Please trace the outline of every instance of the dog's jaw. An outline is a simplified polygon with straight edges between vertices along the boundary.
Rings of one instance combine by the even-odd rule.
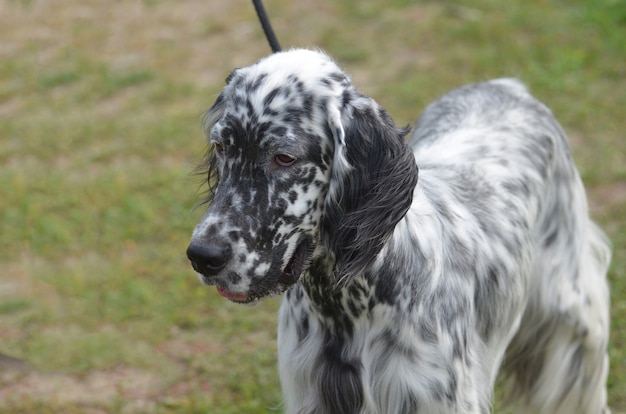
[[[273,286],[265,287],[257,291],[239,292],[230,290],[221,283],[214,277],[209,278],[199,273],[200,279],[205,285],[215,285],[218,293],[221,296],[233,302],[241,304],[248,304],[256,302],[268,297],[280,295],[293,285],[298,282],[302,274],[305,270],[310,260],[315,244],[305,239],[297,245],[292,255],[277,281]]]

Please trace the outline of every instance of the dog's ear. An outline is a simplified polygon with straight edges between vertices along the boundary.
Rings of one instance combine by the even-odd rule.
[[[203,122],[203,126],[205,134],[208,137],[213,126],[217,122],[221,119],[224,113],[226,103],[232,92],[233,87],[237,84],[241,82],[241,77],[238,75],[242,69],[237,68],[230,73],[225,80],[226,85],[212,106],[204,113]]]
[[[345,94],[343,108],[330,108],[329,126],[335,146],[331,181],[325,204],[322,226],[322,240],[335,259],[335,288],[341,288],[354,276],[363,272],[373,263],[384,244],[391,236],[397,223],[402,219],[411,205],[418,175],[418,170],[414,156],[405,140],[408,128],[401,129],[397,127],[387,112],[372,100],[355,93],[349,101]]]
[[[214,103],[203,115],[203,128],[205,135],[208,141],[214,125],[223,117],[227,100],[229,99],[232,89],[233,80],[236,76],[238,69],[236,69],[225,79],[226,85]],[[212,200],[215,193],[216,186],[219,181],[219,176],[217,166],[217,159],[213,145],[209,144],[205,156],[201,164],[195,170],[196,174],[204,176],[208,185],[208,190],[205,197],[200,204],[208,203]]]

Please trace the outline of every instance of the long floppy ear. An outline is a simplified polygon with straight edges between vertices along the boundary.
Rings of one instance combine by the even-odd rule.
[[[196,174],[204,176],[208,185],[208,190],[205,197],[199,204],[209,203],[213,199],[219,178],[216,155],[213,146],[209,144],[202,163],[194,170]],[[205,135],[208,139],[213,127],[223,116],[227,100],[230,95],[232,82],[237,72],[237,68],[225,79],[226,86],[219,95],[214,103],[203,115],[203,128]]]
[[[335,259],[335,288],[341,288],[354,276],[363,272],[374,262],[378,253],[392,234],[396,225],[404,216],[411,205],[418,176],[418,169],[413,155],[404,138],[409,128],[399,129],[387,112],[371,99],[354,93],[353,99],[341,109],[332,109],[329,115],[330,128],[335,146],[332,177],[328,194],[326,198],[322,228],[322,240]]]

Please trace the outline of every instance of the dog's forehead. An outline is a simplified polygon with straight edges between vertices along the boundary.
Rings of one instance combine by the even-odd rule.
[[[320,52],[302,49],[296,49],[271,55],[250,66],[236,70],[232,76],[230,84],[234,103],[246,97],[254,105],[258,105],[262,109],[269,107],[276,108],[290,104],[297,105],[297,97],[306,94],[315,94],[316,98],[323,99],[340,94],[344,87],[350,83],[350,79],[335,63],[331,58]]]
[[[254,80],[267,77],[266,82],[270,86],[275,83],[282,83],[286,80],[291,79],[296,79],[305,83],[311,83],[315,84],[322,79],[331,79],[339,76],[343,81],[347,76],[328,55],[323,53],[304,49],[296,49],[288,51],[273,54],[262,59],[256,63],[248,67],[243,69],[242,73],[247,79]]]
[[[248,67],[237,69],[229,77],[225,95],[224,112],[219,122],[215,124],[211,132],[211,138],[227,143],[231,139],[244,139],[246,144],[259,145],[273,145],[278,138],[282,147],[290,141],[295,141],[304,134],[318,135],[321,124],[320,117],[324,117],[326,109],[331,101],[340,102],[344,91],[350,83],[349,77],[325,54],[308,50],[298,49],[271,55]]]

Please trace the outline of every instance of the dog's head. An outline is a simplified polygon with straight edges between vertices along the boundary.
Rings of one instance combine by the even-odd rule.
[[[371,99],[357,93],[349,79],[328,56],[318,52],[300,49],[274,54],[249,67],[237,69],[227,78],[226,86],[205,116],[205,130],[210,143],[206,164],[209,185],[208,210],[194,231],[187,254],[203,282],[216,285],[221,295],[237,302],[250,302],[266,296],[280,293],[296,282],[309,265],[313,257],[324,256],[335,275],[336,284],[341,285],[370,264],[410,205],[417,176],[417,168],[403,138],[406,131],[397,129],[386,112]]]

